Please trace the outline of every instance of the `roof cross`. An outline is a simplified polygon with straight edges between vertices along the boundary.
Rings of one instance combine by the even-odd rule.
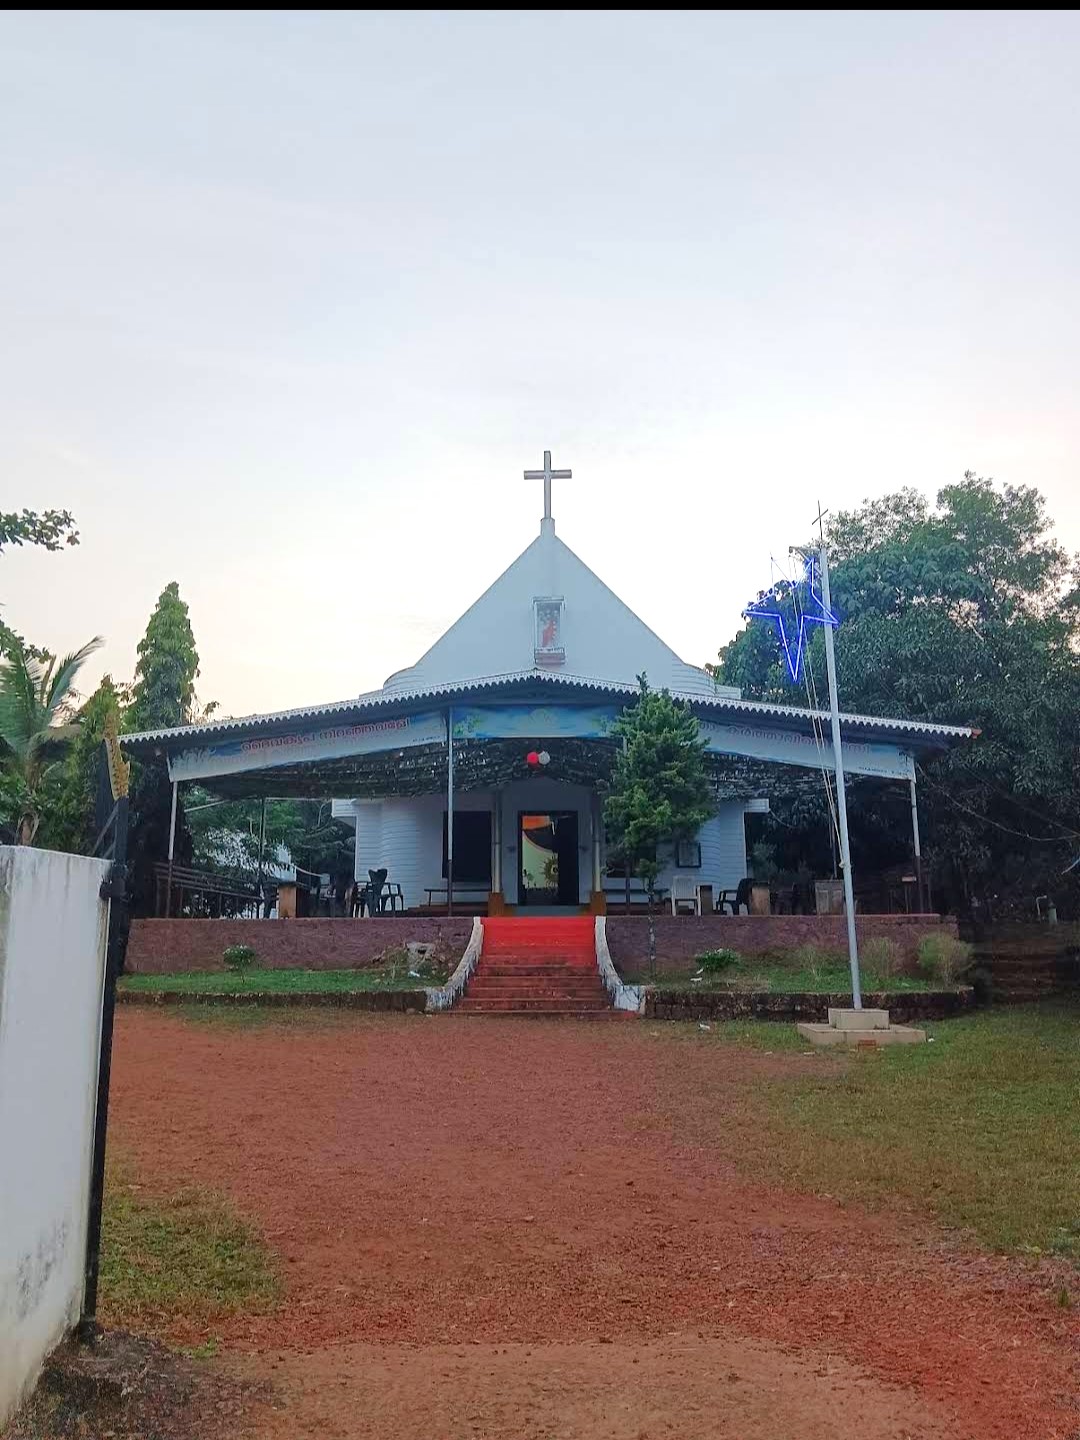
[[[551,520],[552,516],[551,493],[551,482],[553,478],[566,479],[572,478],[572,471],[568,469],[559,469],[553,470],[551,466],[551,454],[550,450],[544,450],[544,469],[524,470],[524,479],[529,480],[544,480],[544,520]]]

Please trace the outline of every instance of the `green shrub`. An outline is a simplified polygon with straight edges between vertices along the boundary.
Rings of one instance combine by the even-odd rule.
[[[250,967],[255,961],[257,957],[256,951],[250,946],[242,944],[228,946],[223,952],[223,961],[227,969],[236,972],[242,972]]]
[[[918,943],[918,958],[920,967],[932,978],[945,985],[952,985],[971,966],[973,953],[970,945],[946,933],[931,933],[923,936]]]
[[[771,976],[766,972],[741,971],[731,980],[732,988],[741,992],[769,992],[772,988]]]
[[[695,963],[707,974],[714,975],[742,962],[739,952],[729,948],[721,948],[707,951],[695,956]]]
[[[794,971],[807,971],[815,984],[820,984],[826,971],[834,970],[844,963],[843,957],[834,952],[826,950],[812,943],[806,943],[789,952],[784,962]]]
[[[904,960],[902,948],[894,939],[887,937],[873,937],[866,942],[862,948],[860,957],[867,972],[880,979],[887,980],[894,978],[902,972]]]

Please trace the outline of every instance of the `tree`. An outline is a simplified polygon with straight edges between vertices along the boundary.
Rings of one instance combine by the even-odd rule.
[[[198,674],[198,658],[187,605],[180,599],[178,583],[172,582],[162,591],[137,651],[138,657],[131,704],[124,718],[128,733],[174,727],[191,722],[195,703],[194,682]],[[165,760],[156,756],[133,766],[131,789],[131,825],[129,847],[131,861],[133,914],[151,914],[154,897],[154,865],[168,856],[172,789]],[[176,857],[181,864],[191,863],[191,838],[184,821],[182,806],[177,807]]]
[[[56,757],[57,746],[63,739],[59,729],[71,713],[71,700],[75,678],[88,657],[103,644],[99,636],[77,651],[58,661],[54,656],[44,660],[31,657],[18,642],[10,646],[0,666],[0,736],[10,752],[6,770],[7,798],[14,811],[16,844],[33,845],[41,820],[43,790],[59,763]]]
[[[119,725],[122,711],[122,698],[110,675],[106,675],[95,691],[74,717],[78,729],[56,774],[56,790],[51,803],[44,808],[41,835],[42,842],[52,848],[78,853],[90,853],[96,838],[96,818],[95,811],[102,743],[110,717]]]
[[[841,706],[855,712],[974,725],[979,739],[919,763],[925,852],[939,896],[958,908],[1032,909],[1035,894],[1054,894],[1063,913],[1080,900],[1075,882],[1062,873],[1080,850],[1080,601],[1076,561],[1053,539],[1042,496],[1030,487],[999,486],[968,471],[961,483],[941,489],[933,505],[914,489],[903,490],[837,515],[828,529],[833,600],[843,622],[836,641]],[[791,686],[769,627],[753,621],[721,651],[715,674],[750,697],[807,704],[808,691]],[[893,806],[880,787],[855,788],[851,808],[856,868],[880,866],[908,853],[906,806]],[[774,805],[774,836],[789,847],[812,839],[806,827],[817,824],[804,802],[801,817]],[[815,635],[809,648],[808,685],[824,675],[821,636]],[[791,608],[797,596],[783,584],[772,594]],[[822,801],[820,834],[827,837]]]
[[[351,879],[354,861],[355,835],[347,825],[332,818],[330,801],[279,798],[266,800],[264,858],[268,874],[280,848],[285,848],[294,864],[318,874],[329,873],[335,883]],[[262,803],[257,799],[215,802],[209,792],[193,786],[187,818],[193,841],[193,862],[197,868],[218,871],[241,883],[251,884],[257,874]]]
[[[199,672],[199,659],[186,603],[181,600],[177,582],[171,582],[161,593],[138,648],[132,702],[127,715],[128,731],[142,731],[191,724],[194,702],[194,682]]]
[[[36,512],[25,509],[20,512],[0,513],[0,554],[6,546],[36,545],[50,551],[57,551],[62,544],[77,545],[80,539],[72,516],[67,510]],[[10,654],[14,647],[20,649],[31,658],[47,662],[49,653],[30,645],[18,634],[0,620],[0,655]]]
[[[705,743],[699,737],[697,721],[687,705],[673,699],[667,690],[652,691],[644,675],[639,676],[640,693],[634,703],[619,717],[612,732],[624,742],[622,752],[617,756],[604,811],[610,846],[622,862],[645,883],[649,899],[649,968],[655,968],[655,937],[652,913],[656,879],[662,864],[662,847],[693,837],[715,808],[704,760]]]
[[[73,516],[67,510],[50,510],[37,513],[24,508],[21,512],[0,513],[0,552],[8,545],[20,546],[24,544],[40,546],[50,551],[56,551],[63,545],[73,546],[79,544],[79,536]]]

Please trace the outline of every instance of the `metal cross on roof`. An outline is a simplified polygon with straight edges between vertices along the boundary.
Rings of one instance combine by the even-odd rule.
[[[544,519],[549,521],[552,517],[551,494],[551,482],[553,478],[566,479],[572,478],[572,471],[568,469],[559,469],[553,470],[551,466],[551,454],[550,450],[544,450],[544,469],[524,470],[524,479],[529,480],[544,480]]]

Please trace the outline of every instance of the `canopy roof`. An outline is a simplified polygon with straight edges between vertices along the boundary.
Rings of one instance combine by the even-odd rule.
[[[121,736],[122,747],[135,755],[158,751],[169,754],[218,740],[291,733],[310,721],[331,720],[354,724],[390,715],[418,713],[441,701],[441,707],[472,701],[510,700],[572,703],[606,699],[628,703],[639,693],[633,685],[601,682],[577,676],[530,671],[390,693],[386,689],[335,702]],[[719,692],[712,696],[672,690],[673,696],[686,702],[699,717],[717,720],[767,720],[770,726],[809,734],[830,720],[826,711],[728,697]],[[843,737],[892,740],[914,748],[939,748],[976,734],[972,727],[841,712]]]
[[[160,754],[168,757],[175,778],[192,778],[223,795],[370,796],[432,793],[446,786],[446,724],[451,710],[455,716],[455,789],[468,790],[502,784],[521,774],[525,750],[546,741],[553,758],[548,775],[580,783],[597,784],[609,770],[612,742],[605,737],[605,718],[635,699],[637,688],[568,676],[528,672],[389,694],[383,691],[325,705],[122,736],[124,750],[136,755]],[[674,692],[698,716],[714,750],[768,759],[789,756],[789,762],[815,768],[828,761],[820,745],[830,728],[825,712],[746,700]],[[904,755],[945,746],[974,733],[967,727],[849,714],[841,719],[842,736],[855,752]],[[474,738],[458,717],[499,714],[518,709],[522,728]],[[867,773],[891,773],[853,762],[849,768]],[[801,756],[790,742],[805,736]],[[575,717],[588,717],[575,729]]]

